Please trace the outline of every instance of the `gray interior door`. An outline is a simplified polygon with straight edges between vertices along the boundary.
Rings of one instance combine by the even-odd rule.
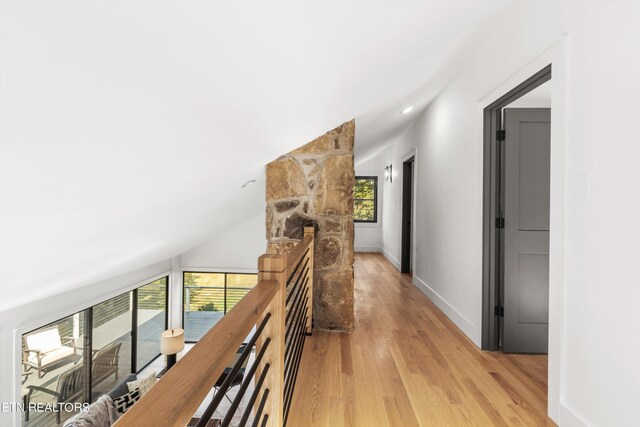
[[[504,271],[503,304],[504,308],[503,329],[503,351],[518,353],[548,353],[549,239],[550,163],[550,108],[513,108],[504,110],[505,135],[504,192]]]

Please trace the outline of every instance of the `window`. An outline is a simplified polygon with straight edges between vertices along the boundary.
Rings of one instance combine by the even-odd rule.
[[[196,272],[184,272],[183,281],[184,285],[183,300],[183,322],[186,342],[196,342],[224,316],[241,299],[257,284],[257,274]]]
[[[91,352],[86,347],[85,330],[86,324],[86,310],[71,315],[42,327],[24,334],[22,341],[22,371],[21,386],[25,402],[28,397],[28,404],[54,404],[58,402],[54,394],[57,390],[57,384],[61,381],[66,384],[72,384],[65,392],[80,402],[91,400],[89,390],[85,388],[85,381],[73,381],[77,378],[83,379],[86,371],[85,356]],[[74,414],[70,411],[69,413],[39,412],[31,412],[25,407],[26,414],[22,426],[38,426],[59,425],[57,418],[58,414],[65,417],[62,421]],[[76,411],[74,406],[71,410]]]
[[[131,372],[139,372],[149,363],[160,355],[160,335],[167,325],[167,301],[168,277],[164,277],[149,284],[119,295],[45,326],[23,334],[22,347],[22,375],[21,386],[25,393],[31,390],[30,403],[92,402],[109,391]],[[73,414],[47,411],[28,414],[24,421],[23,426],[59,425],[57,417],[63,422]],[[63,397],[55,395],[62,389],[67,394]]]
[[[143,369],[160,355],[160,336],[162,332],[168,328],[167,301],[168,277],[164,277],[137,289],[134,293],[137,311],[137,328],[136,341],[137,345],[136,358],[136,367],[138,372]]]
[[[358,222],[377,223],[377,177],[373,176],[355,176],[354,199],[354,222]]]
[[[118,382],[132,372],[131,360],[132,342],[132,324],[131,301],[130,293],[126,292],[92,307],[90,316],[92,320],[91,325],[91,340],[92,368],[91,401],[95,401],[103,394],[107,393],[116,386]]]

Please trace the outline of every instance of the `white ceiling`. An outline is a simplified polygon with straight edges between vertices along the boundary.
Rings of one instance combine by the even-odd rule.
[[[357,152],[365,152],[398,136],[416,115],[398,115],[403,106],[414,103],[419,111],[436,95],[479,30],[509,8],[509,3],[493,1],[363,2],[243,2],[132,1],[104,2],[57,1],[5,2],[0,5],[0,157],[0,285],[2,309],[139,268],[169,258],[264,210],[263,167],[267,162],[352,118],[357,117]],[[256,178],[259,184],[241,190],[243,181]]]

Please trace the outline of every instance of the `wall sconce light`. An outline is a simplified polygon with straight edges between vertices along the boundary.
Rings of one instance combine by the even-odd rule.
[[[392,165],[389,165],[385,167],[385,181],[393,182],[392,181]]]

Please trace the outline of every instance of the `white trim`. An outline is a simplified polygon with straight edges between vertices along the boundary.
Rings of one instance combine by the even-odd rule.
[[[562,385],[564,332],[565,242],[565,183],[566,167],[565,150],[568,145],[567,128],[568,113],[567,102],[568,73],[567,60],[567,38],[565,34],[557,39],[543,51],[503,80],[478,99],[477,106],[479,115],[485,107],[549,64],[552,64],[552,79],[546,84],[551,84],[551,137],[550,210],[549,267],[549,340],[548,363],[548,416],[558,424],[561,410],[560,398]]]
[[[354,252],[377,252],[379,253],[383,251],[384,250],[380,247],[374,246],[360,246],[358,247],[354,247]]]
[[[402,156],[400,158],[401,163],[403,163],[409,159],[417,154],[417,146],[415,146],[412,148]]]
[[[354,221],[354,227],[357,228],[381,228],[382,226],[381,222],[379,221],[375,223],[365,222],[358,222]]]
[[[473,323],[458,311],[422,280],[414,274],[413,279],[413,284],[419,290],[437,306],[468,338],[477,336],[476,329],[477,329]]]
[[[181,262],[183,262],[180,255],[171,259],[172,267],[172,274],[170,279],[169,288],[168,308],[167,308],[169,316],[168,319],[168,326],[171,328],[183,328],[183,322],[182,314],[183,306],[183,274]]]
[[[13,358],[12,361],[14,367],[13,372],[13,384],[14,386],[13,391],[14,393],[13,402],[23,402],[22,385],[22,381],[21,379],[23,366],[22,361],[22,334],[17,329],[13,329],[13,347],[14,351],[12,353]],[[20,426],[24,415],[22,411],[16,411],[13,417],[13,426]],[[28,411],[28,408],[24,409]]]
[[[589,425],[579,416],[565,405],[566,404],[560,403],[560,413],[559,424],[563,427],[588,427]]]
[[[383,248],[382,252],[385,257],[397,270],[400,270],[400,262],[394,257],[385,249]]]
[[[164,272],[143,280],[114,291],[104,294],[99,297],[92,298],[87,302],[80,304],[76,304],[69,309],[58,313],[47,316],[43,319],[27,323],[16,328],[14,330],[20,337],[24,334],[70,316],[107,301],[113,298],[132,291],[133,290],[151,283],[159,279],[166,277],[171,281],[171,269]],[[18,348],[21,348],[21,342],[20,344]],[[69,291],[75,291],[73,289]]]
[[[208,267],[192,267],[182,266],[182,273],[188,272],[201,273],[219,273],[242,274],[257,274],[259,270],[255,269],[235,268]]]

